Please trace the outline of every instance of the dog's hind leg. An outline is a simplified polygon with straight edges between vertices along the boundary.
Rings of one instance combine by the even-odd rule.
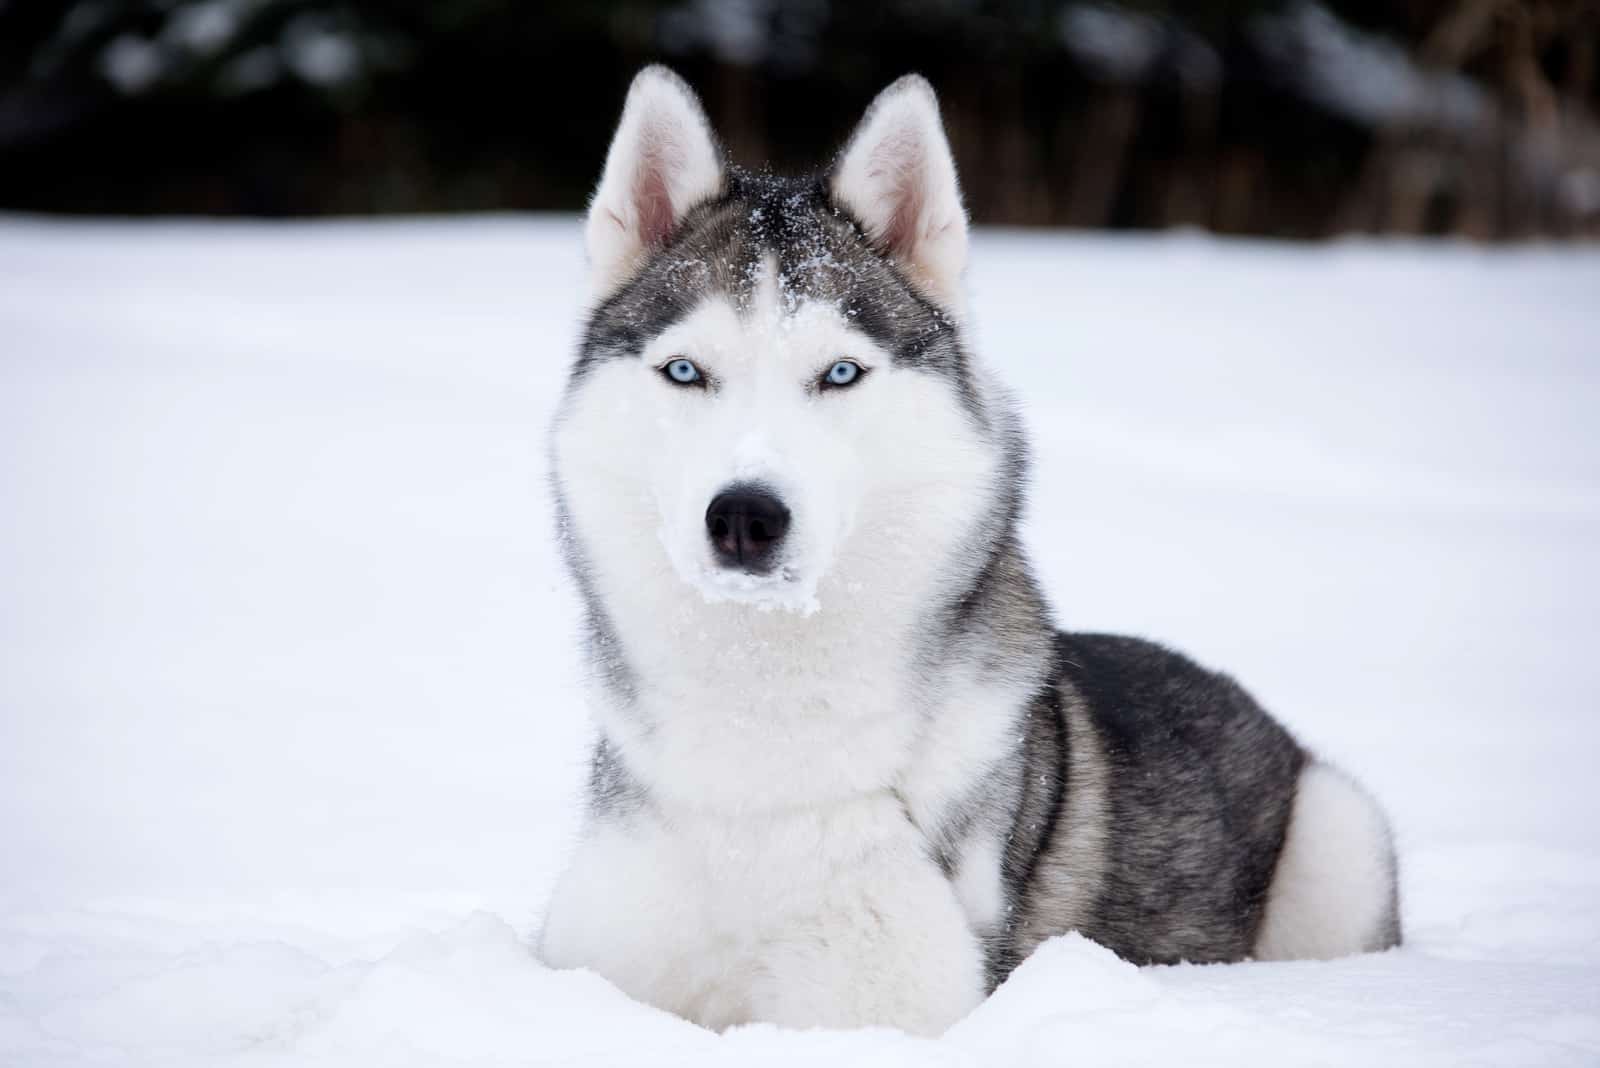
[[[1300,774],[1285,842],[1279,857],[1255,943],[1254,956],[1262,960],[1323,959],[1388,948],[1400,942],[1396,862],[1388,823],[1380,807],[1360,786],[1327,764],[1312,762]]]

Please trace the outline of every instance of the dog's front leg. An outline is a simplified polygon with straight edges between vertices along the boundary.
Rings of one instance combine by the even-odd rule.
[[[949,881],[920,850],[897,850],[833,878],[816,910],[798,914],[767,939],[759,954],[762,977],[753,991],[754,1018],[797,1027],[895,1026],[917,1034],[938,1035],[977,1005],[986,994],[981,943],[971,931]]]

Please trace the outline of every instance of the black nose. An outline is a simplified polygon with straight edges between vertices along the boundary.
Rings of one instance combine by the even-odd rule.
[[[789,509],[766,488],[755,484],[733,484],[716,496],[706,512],[707,532],[719,561],[725,566],[740,566],[749,571],[762,573],[770,569],[775,549],[786,533],[790,519]]]

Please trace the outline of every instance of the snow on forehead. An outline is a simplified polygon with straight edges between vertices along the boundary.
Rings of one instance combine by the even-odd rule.
[[[841,308],[849,303],[851,291],[868,277],[870,256],[856,239],[852,223],[841,217],[813,182],[740,172],[732,181],[732,196],[702,220],[678,247],[668,272],[672,283],[686,288],[721,289],[732,295],[742,308],[774,297],[788,313],[797,312],[805,302],[825,301]]]
[[[792,273],[783,270],[776,254],[768,252],[750,266],[750,288],[737,305],[741,317],[756,324],[787,331],[824,321],[835,321],[846,314],[842,302],[825,291],[817,292],[813,287],[796,285]]]
[[[751,204],[746,215],[756,241],[768,254],[762,257],[763,266],[773,263],[780,295],[792,302],[805,298],[836,297],[857,279],[859,252],[848,239],[849,231],[816,196],[797,191],[785,195],[759,198]]]

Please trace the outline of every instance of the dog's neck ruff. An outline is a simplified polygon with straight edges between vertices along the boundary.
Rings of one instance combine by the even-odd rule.
[[[914,616],[895,609],[892,599],[843,574],[825,579],[818,589],[819,611],[803,614],[734,603],[708,603],[699,591],[675,579],[644,612],[636,608],[612,616],[633,684],[626,692],[608,692],[600,703],[601,726],[629,769],[656,799],[696,807],[766,808],[815,803],[894,788],[900,761],[917,734]]]

